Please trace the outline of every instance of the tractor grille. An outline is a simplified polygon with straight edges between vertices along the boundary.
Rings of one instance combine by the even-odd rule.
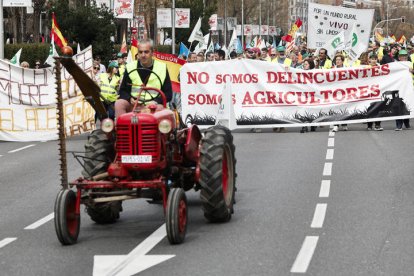
[[[159,159],[159,147],[158,126],[155,124],[134,124],[130,125],[117,125],[117,141],[116,146],[118,155],[117,160],[120,161],[122,155],[152,155],[152,161],[156,163]]]

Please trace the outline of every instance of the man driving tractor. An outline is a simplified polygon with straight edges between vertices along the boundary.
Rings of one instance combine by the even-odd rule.
[[[126,65],[126,70],[119,91],[120,96],[115,105],[115,114],[116,118],[125,113],[131,112],[137,100],[143,100],[148,103],[149,100],[153,99],[153,103],[159,104],[157,110],[162,108],[162,100],[158,97],[154,99],[147,91],[138,99],[140,88],[143,85],[150,87],[157,88],[164,92],[167,102],[171,100],[173,95],[171,81],[166,64],[153,59],[153,48],[152,41],[148,40],[141,40],[138,45],[138,60],[131,62]]]

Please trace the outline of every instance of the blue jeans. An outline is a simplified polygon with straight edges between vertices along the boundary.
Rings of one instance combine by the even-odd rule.
[[[406,128],[410,128],[410,123],[409,119],[398,119],[400,120],[396,120],[396,127],[399,129],[401,129],[403,125],[404,124]]]

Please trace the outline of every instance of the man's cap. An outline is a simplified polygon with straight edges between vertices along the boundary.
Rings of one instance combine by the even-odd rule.
[[[114,67],[118,68],[119,66],[118,67],[118,62],[117,61],[113,61],[107,66],[110,67]]]
[[[123,53],[119,52],[117,55],[117,58],[122,58],[123,57]]]
[[[284,52],[285,51],[285,47],[283,46],[278,46],[277,49],[278,52]]]
[[[261,52],[259,48],[255,47],[254,48],[250,48],[249,50],[256,53],[257,54],[259,54]]]
[[[399,51],[399,55],[408,55],[408,52],[404,49],[402,49]]]

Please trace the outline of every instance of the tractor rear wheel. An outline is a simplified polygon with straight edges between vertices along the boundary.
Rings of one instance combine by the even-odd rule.
[[[114,161],[115,155],[114,144],[112,140],[108,139],[108,137],[101,129],[97,129],[90,134],[87,142],[85,145],[85,150],[84,169],[82,172],[83,176],[89,179],[96,175],[101,174],[106,172],[110,163]],[[116,222],[122,209],[122,201],[114,201],[116,202],[100,203],[85,203],[87,212],[93,221],[99,224],[107,224]]]
[[[200,195],[203,204],[204,216],[211,222],[225,222],[230,220],[233,212],[233,208],[235,192],[236,177],[235,166],[236,162],[235,157],[235,147],[233,143],[233,137],[229,129],[222,126],[215,126],[210,128],[206,131],[201,143],[200,156],[200,184],[202,188]]]
[[[179,244],[183,242],[185,238],[187,226],[188,216],[188,209],[186,196],[184,190],[181,188],[173,188],[170,192],[168,198],[166,212],[166,226],[167,236],[170,244]]]
[[[120,212],[122,211],[122,202],[120,201],[112,201],[114,202],[98,203],[95,204],[85,203],[86,207],[86,210],[88,214],[92,220],[99,224],[109,224],[114,223],[118,220],[120,216]]]
[[[59,240],[63,245],[71,245],[76,243],[79,234],[80,228],[80,215],[76,215],[76,195],[74,191],[67,189],[62,189],[58,194],[55,202],[54,213],[55,214],[54,221],[56,233]]]

